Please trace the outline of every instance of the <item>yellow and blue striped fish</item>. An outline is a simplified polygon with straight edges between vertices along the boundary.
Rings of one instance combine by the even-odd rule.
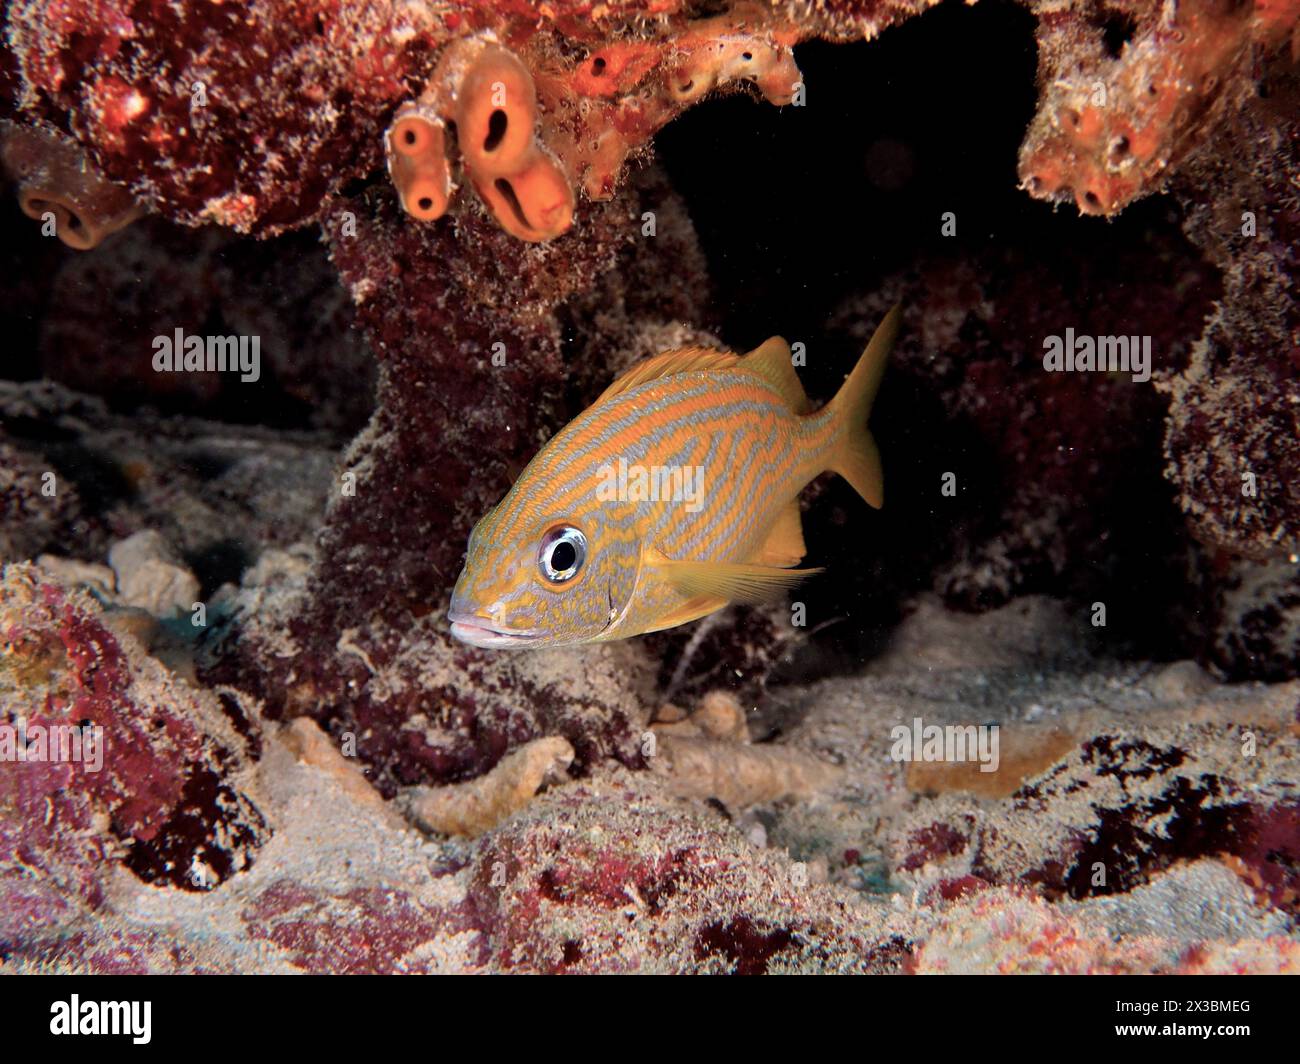
[[[823,408],[813,413],[794,370],[787,342],[776,336],[745,356],[699,348],[671,351],[646,360],[615,381],[594,404],[551,439],[527,466],[504,499],[484,516],[470,535],[466,563],[453,592],[449,616],[454,637],[487,648],[529,648],[618,639],[687,623],[735,602],[758,602],[778,596],[813,571],[796,569],[805,554],[798,498],[803,487],[826,469],[843,475],[872,507],[883,503],[883,482],[878,449],[867,427],[868,415],[900,322],[897,306],[884,319],[839,393]]]

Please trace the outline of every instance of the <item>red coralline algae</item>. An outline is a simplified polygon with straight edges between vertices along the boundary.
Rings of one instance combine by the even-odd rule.
[[[1300,945],[1288,938],[1278,935],[1259,941],[1236,944],[1217,942],[1189,948],[1173,970],[1175,974],[1186,975],[1217,974],[1221,975],[1300,974]]]
[[[990,884],[985,880],[972,875],[966,875],[940,881],[927,896],[927,901],[939,900],[944,901],[955,901],[963,899],[989,888]]]
[[[360,887],[335,895],[315,892],[283,879],[274,884],[241,914],[251,939],[276,944],[304,971],[356,974],[416,973],[429,970],[415,958],[407,959],[407,953],[439,936],[460,931],[451,915],[423,905],[404,892],[376,887]]]
[[[723,957],[731,964],[733,975],[767,975],[769,963],[792,944],[793,935],[790,930],[783,928],[765,931],[744,917],[738,917],[728,922],[708,925],[699,932],[696,939],[696,957],[702,961],[715,957]]]
[[[112,0],[21,0],[9,10],[9,41],[18,58],[23,87],[19,102],[24,112],[62,125],[91,150],[104,173],[153,209],[191,226],[214,221],[245,232],[272,233],[314,218],[324,195],[348,179],[374,169],[381,160],[381,134],[388,112],[406,92],[406,82],[441,31],[431,9],[379,0],[351,3],[330,0],[286,0],[149,7]]]
[[[1223,273],[1223,295],[1211,314],[1185,368],[1163,386],[1171,398],[1164,443],[1166,471],[1194,533],[1206,544],[1260,562],[1287,561],[1300,554],[1300,495],[1290,487],[1300,481],[1300,313],[1296,279],[1300,276],[1300,213],[1295,194],[1300,182],[1300,142],[1295,133],[1295,115],[1300,112],[1300,66],[1283,54],[1261,60],[1260,91],[1216,136],[1215,150],[1197,154],[1173,184],[1186,209],[1188,236]],[[1300,594],[1300,576],[1292,566],[1290,595]]]
[[[1004,888],[982,893],[949,906],[917,945],[913,970],[916,974],[1295,974],[1299,952],[1295,942],[1281,935],[1237,943],[1215,940],[1180,949],[1177,942],[1148,934],[1123,936],[1121,941],[1084,919],[1061,912],[1024,892]]]
[[[933,861],[942,859],[962,853],[966,849],[968,842],[966,835],[947,824],[936,822],[925,828],[912,832],[908,840],[908,851],[901,861],[901,867],[910,871],[914,871]]]
[[[1278,803],[1271,807],[1249,806],[1246,813],[1241,816],[1235,835],[1224,849],[1233,868],[1238,871],[1266,903],[1300,916],[1300,803]]]
[[[1041,901],[1009,889],[980,893],[953,906],[917,949],[914,970],[920,974],[972,974],[975,970],[1003,974],[1123,974],[1152,970],[1162,959],[1161,943],[1139,939],[1117,945],[1107,934],[1052,909]]]
[[[1127,893],[1179,862],[1211,857],[1227,861],[1266,904],[1294,914],[1300,893],[1297,803],[1285,798],[1249,800],[1246,782],[1198,769],[1187,750],[1101,734],[1083,745],[1076,764],[1062,764],[1015,795],[1016,809],[1065,824],[1068,817],[1054,814],[1080,792],[1090,795],[1090,814],[1078,829],[1068,832],[1061,849],[1034,869],[1018,869],[1015,881],[1033,887],[1051,900],[1066,896],[1077,899]],[[1009,882],[998,868],[1006,856],[1004,839],[985,825],[972,823],[952,853],[971,845],[973,872],[990,883]]]
[[[3,940],[68,920],[102,901],[101,883],[111,864],[119,860],[146,882],[167,883],[189,890],[206,890],[251,864],[266,825],[256,807],[231,784],[242,757],[242,744],[222,745],[200,727],[206,713],[217,713],[152,662],[122,645],[87,598],[42,578],[31,566],[10,566],[4,571],[0,610],[0,702],[5,706],[4,726],[27,728],[29,761],[7,765],[0,777],[0,877]],[[81,760],[36,760],[35,729],[100,728],[98,768],[83,742]]]
[[[40,941],[39,958],[28,960],[22,955],[33,946],[31,941],[25,942],[10,954],[10,958],[22,958],[26,963],[25,971],[43,974],[93,973],[111,975],[179,974],[238,974],[234,966],[200,962],[194,946],[178,944],[172,933],[144,930],[125,931],[97,926],[93,931],[67,931]]]
[[[647,802],[637,787],[604,784],[575,788],[542,799],[483,840],[476,849],[465,910],[486,938],[485,963],[504,970],[557,972],[700,971],[751,973],[784,970],[897,971],[908,950],[902,939],[875,926],[853,928],[854,910],[822,888],[809,885],[767,855],[740,850],[737,836],[718,832],[705,817],[684,807],[672,811]]]

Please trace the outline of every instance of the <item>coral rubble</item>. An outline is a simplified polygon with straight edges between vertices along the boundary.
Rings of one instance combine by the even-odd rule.
[[[414,821],[427,830],[450,835],[476,835],[495,826],[508,816],[527,805],[544,782],[567,769],[574,756],[573,748],[565,739],[555,737],[534,740],[520,747],[504,758],[486,774],[470,782],[438,788],[415,788],[407,797],[407,806]]]

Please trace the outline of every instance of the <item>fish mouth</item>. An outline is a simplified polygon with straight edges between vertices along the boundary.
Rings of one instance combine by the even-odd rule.
[[[537,645],[543,636],[540,631],[503,628],[481,615],[453,611],[448,614],[451,625],[451,633],[453,637],[472,646],[489,649],[521,649]]]

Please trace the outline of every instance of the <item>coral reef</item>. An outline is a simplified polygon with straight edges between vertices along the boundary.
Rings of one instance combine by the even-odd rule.
[[[303,233],[256,244],[210,227],[197,233],[150,219],[137,224],[93,255],[70,257],[50,263],[51,282],[37,334],[35,371],[78,391],[92,392],[119,407],[148,405],[165,412],[183,412],[236,421],[267,420],[352,434],[365,424],[373,405],[373,358],[352,326],[353,309],[315,235]],[[178,325],[187,334],[241,335],[258,338],[258,380],[243,381],[239,373],[210,369],[182,373],[155,371],[156,337],[172,337]],[[106,344],[115,357],[103,357]]]
[[[1207,660],[1227,676],[1248,676],[1275,681],[1294,678],[1300,657],[1300,577],[1295,560],[1287,559],[1266,563],[1220,557],[1205,582],[1209,589],[1204,627]]]
[[[838,776],[833,766],[776,745],[751,746],[744,708],[729,694],[716,690],[705,697],[695,712],[679,720],[664,719],[672,715],[670,707],[663,707],[642,750],[652,770],[662,778],[669,793],[686,798],[713,799],[732,811],[794,797],[809,798],[831,786]]]
[[[1295,971],[1300,900],[1300,567],[1300,428],[1297,424],[1294,3],[1029,2],[1009,10],[1039,37],[1039,97],[1005,206],[960,207],[962,240],[864,256],[847,197],[952,165],[903,133],[822,156],[862,111],[777,114],[812,125],[806,171],[786,171],[757,151],[748,169],[697,135],[682,158],[781,221],[747,215],[745,241],[716,247],[651,157],[651,139],[704,98],[740,92],[779,108],[819,98],[794,61],[796,43],[870,39],[934,6],[931,0],[469,5],[377,0],[252,0],[166,7],[115,0],[17,0],[4,10],[3,156],[22,203],[82,256],[17,217],[0,308],[14,330],[16,381],[0,382],[0,562],[0,700],[0,743],[35,754],[54,728],[102,728],[103,769],[33,757],[0,773],[0,969],[183,972]],[[891,506],[869,516],[823,481],[805,516],[808,541],[832,573],[792,604],[740,608],[643,640],[515,656],[451,643],[442,614],[468,532],[542,442],[638,357],[689,344],[741,345],[744,330],[804,329],[809,392],[830,395],[869,325],[900,300],[907,320],[873,423],[889,469]],[[153,372],[151,342],[177,328],[260,338],[262,379]],[[1151,339],[1153,379],[1044,372],[1043,340],[1066,329]],[[998,765],[894,757],[894,731],[918,723],[999,732]],[[778,228],[844,224],[847,251],[824,268],[778,258]],[[771,284],[737,294],[738,261],[762,262]],[[826,158],[859,168],[832,178]]]
[[[643,10],[636,4],[444,5],[373,0],[338,3],[278,0],[182,9],[163,18],[145,18],[127,3],[69,3],[52,15],[36,0],[20,0],[9,13],[9,38],[18,61],[18,110],[70,128],[108,175],[153,209],[189,225],[214,222],[245,232],[271,234],[309,222],[348,180],[372,171],[384,155],[407,212],[422,222],[441,217],[455,192],[451,141],[480,200],[506,229],[525,241],[549,240],[570,227],[577,189],[594,201],[611,197],[625,165],[666,122],[708,95],[750,84],[772,104],[797,103],[802,87],[790,48],[809,36],[868,38],[932,5],[933,0],[899,0],[867,10],[833,3],[797,8],[742,2],[704,18],[676,0]]]
[[[335,456],[328,434],[232,426],[215,422],[166,418],[147,412],[124,414],[111,411],[102,400],[77,394],[49,382],[0,383],[0,443],[6,458],[3,475],[4,536],[15,544],[6,560],[22,560],[47,552],[106,562],[112,542],[148,528],[161,535],[199,577],[204,595],[215,593],[224,583],[238,583],[240,573],[268,549],[290,547],[309,536],[323,507]]]
[[[154,209],[190,225],[212,220],[245,232],[274,233],[313,219],[329,193],[374,167],[385,144],[392,175],[412,216],[428,221],[445,211],[453,189],[445,126],[454,121],[459,154],[479,195],[502,225],[526,241],[555,237],[571,223],[576,185],[595,198],[609,198],[626,157],[683,108],[716,89],[751,80],[773,103],[789,102],[799,82],[789,47],[807,32],[761,5],[743,5],[711,19],[687,20],[671,5],[660,14],[679,17],[668,26],[604,4],[596,15],[544,6],[536,11],[452,9],[379,0],[327,5],[279,0],[180,10],[164,19],[144,19],[128,5],[71,4],[51,18],[41,3],[17,2],[9,15],[9,36],[19,61],[21,110],[65,123],[93,150],[105,173]],[[412,82],[424,86],[407,105],[397,107]]]
[[[604,343],[612,348],[650,323],[659,325],[683,303],[672,270],[654,265],[693,255],[693,238],[662,183],[653,174],[587,219],[584,230],[537,247],[521,243],[480,216],[453,228],[411,226],[389,197],[378,192],[338,204],[330,221],[331,253],[358,303],[358,318],[379,360],[378,413],[343,458],[304,593],[276,610],[249,611],[238,663],[223,662],[211,675],[258,692],[274,716],[309,713],[333,733],[354,732],[385,794],[410,784],[463,781],[493,766],[511,747],[531,739],[561,735],[573,745],[577,772],[610,755],[635,764],[642,711],[633,696],[649,671],[640,649],[580,650],[542,662],[495,658],[450,645],[440,611],[471,525],[504,491],[510,471],[522,468],[550,423],[564,420],[566,371],[559,308],[564,300],[595,287],[597,278],[615,287],[600,310]],[[646,240],[626,219],[640,217],[642,196],[660,215],[655,238]],[[365,238],[346,235],[341,220],[354,215]],[[493,465],[482,465],[482,434],[492,437]],[[474,677],[474,694],[464,691],[465,676]],[[551,269],[563,255],[564,272]]]
[[[775,105],[795,101],[803,86],[790,48],[806,38],[868,39],[932,6],[928,0],[882,4],[767,5],[741,2],[703,19],[678,2],[654,7],[648,19],[633,5],[557,5],[455,8],[372,0],[327,5],[288,0],[183,10],[166,19],[146,20],[125,4],[69,3],[53,18],[34,0],[14,4],[9,29],[22,84],[17,104],[25,113],[67,124],[114,180],[156,209],[190,225],[212,220],[245,231],[274,232],[309,221],[347,180],[374,169],[382,148],[406,210],[424,222],[442,216],[455,190],[451,140],[479,197],[502,225],[524,240],[552,239],[571,225],[577,188],[596,201],[611,196],[627,159],[678,113],[712,92],[748,82]],[[1094,10],[1032,0],[1039,23],[1040,107],[1022,148],[1021,179],[1035,196],[1073,199],[1084,212],[1110,214],[1162,185],[1251,93],[1255,52],[1285,50],[1293,39],[1295,3],[1235,4],[1206,0],[1178,6],[1146,0],[1112,0]],[[241,153],[236,128],[256,137],[256,151]]]
[[[1195,533],[1205,543],[1261,562],[1300,554],[1300,500],[1287,488],[1300,474],[1300,324],[1296,279],[1300,274],[1300,208],[1296,196],[1300,157],[1294,126],[1300,102],[1300,71],[1284,56],[1264,63],[1259,92],[1218,134],[1216,150],[1191,160],[1173,184],[1187,211],[1185,227],[1191,240],[1223,271],[1224,291],[1186,365],[1164,385],[1171,401],[1164,442],[1168,476]]]
[[[1159,668],[1096,661],[1076,640],[1087,621],[1049,601],[1026,598],[976,621],[943,614],[936,601],[922,601],[890,649],[861,678],[827,681],[811,689],[786,711],[800,724],[789,740],[798,748],[825,756],[834,749],[847,781],[832,810],[798,812],[768,835],[806,859],[850,849],[869,855],[871,838],[887,838],[880,860],[920,891],[961,883],[963,892],[989,885],[1025,887],[1050,900],[1103,898],[1133,892],[1182,860],[1221,859],[1280,913],[1295,911],[1295,856],[1300,850],[1293,768],[1300,760],[1293,722],[1300,684],[1222,686],[1189,661]],[[916,719],[937,725],[999,724],[1001,754],[986,786],[975,788],[958,769],[974,760],[932,766],[885,760],[890,730]],[[825,822],[839,823],[841,833],[827,833]]]
[[[23,0],[10,6],[7,29],[20,72],[19,105],[26,114],[43,116],[72,131],[91,151],[102,172],[155,211],[192,226],[212,221],[244,232],[273,233],[312,220],[325,193],[381,162],[381,136],[387,113],[404,94],[404,81],[438,34],[435,11],[427,7],[379,2],[320,4],[298,0],[179,7],[151,13],[124,2],[75,2],[51,8],[41,0]]]
[[[1121,263],[1094,252],[1091,239],[1080,236],[1070,262],[1053,262],[1019,246],[967,256],[928,256],[872,294],[847,301],[832,323],[850,348],[864,342],[864,322],[896,301],[904,304],[906,320],[887,385],[896,391],[880,405],[881,435],[899,440],[889,455],[893,477],[918,489],[894,500],[878,534],[892,563],[859,570],[860,591],[845,585],[835,600],[817,605],[814,617],[842,616],[858,595],[878,596],[901,573],[925,567],[946,600],[962,608],[988,608],[1028,592],[1068,586],[1083,602],[1110,602],[1109,633],[1116,640],[1149,629],[1153,618],[1184,608],[1186,559],[1181,522],[1163,487],[1160,455],[1163,400],[1153,387],[1126,374],[1051,374],[1043,369],[1043,340],[1069,327],[1095,336],[1134,333],[1151,336],[1153,375],[1185,365],[1215,289],[1212,270],[1197,262],[1173,226],[1157,222],[1147,229],[1142,245]],[[1146,545],[1157,528],[1169,544],[1160,559],[1149,558]],[[851,573],[852,558],[844,557],[839,566]]]

